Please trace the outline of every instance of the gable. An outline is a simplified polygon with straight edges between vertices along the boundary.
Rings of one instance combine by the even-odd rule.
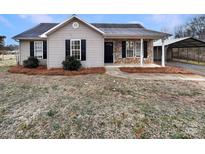
[[[76,19],[74,19],[62,27],[55,31],[54,31],[46,36],[48,37],[46,38],[54,38],[52,37],[65,38],[75,39],[84,38],[91,38],[96,39],[96,37],[102,37],[104,36],[100,33],[94,30],[82,22]],[[73,28],[73,23],[78,23],[79,27],[77,28]]]
[[[81,19],[75,16],[74,16],[69,19],[57,25],[41,35],[41,37],[48,37],[46,36],[50,35],[55,32],[66,26],[71,23],[73,24],[75,22],[73,21],[78,22],[82,24],[85,25],[95,31],[101,34],[104,34],[104,32],[99,29],[91,24],[90,24],[85,21],[84,21]]]

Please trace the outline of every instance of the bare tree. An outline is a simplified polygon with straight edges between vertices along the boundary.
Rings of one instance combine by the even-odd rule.
[[[161,30],[161,32],[167,33],[171,33],[170,32],[169,28],[165,27],[162,27]]]
[[[193,37],[198,38],[204,40],[205,40],[205,15],[200,15],[202,16],[197,16],[191,19],[190,21],[183,25],[181,25],[177,27],[175,27],[175,38],[184,37]]]
[[[183,26],[177,26],[179,27],[175,27],[175,38],[177,38],[184,37],[184,33]]]
[[[7,37],[3,36],[0,36],[0,55],[2,55],[2,61],[4,58],[4,54],[5,50],[4,49],[5,45],[5,41],[3,40]]]
[[[5,40],[5,36],[0,36],[0,49],[1,51],[4,47],[5,43],[4,38]]]

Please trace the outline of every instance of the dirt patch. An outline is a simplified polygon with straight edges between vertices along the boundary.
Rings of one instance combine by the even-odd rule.
[[[71,71],[63,70],[62,68],[58,68],[48,69],[46,67],[40,66],[37,68],[26,68],[22,66],[13,66],[15,67],[11,67],[8,71],[11,73],[25,74],[30,75],[60,75],[69,76],[78,75],[95,74],[101,74],[105,73],[105,68],[101,67],[89,68],[82,68],[78,71]]]
[[[175,67],[145,67],[147,68],[139,67],[121,67],[119,68],[122,72],[131,73],[159,73],[174,74],[195,74],[191,72],[181,68]]]

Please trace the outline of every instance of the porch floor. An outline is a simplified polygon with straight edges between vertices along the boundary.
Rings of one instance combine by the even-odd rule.
[[[111,63],[107,63],[103,66],[105,66],[105,68],[109,68],[112,67],[110,68],[117,67],[115,68],[122,67],[161,67],[161,65],[155,64],[143,64],[143,66],[142,66],[139,64],[117,64]]]

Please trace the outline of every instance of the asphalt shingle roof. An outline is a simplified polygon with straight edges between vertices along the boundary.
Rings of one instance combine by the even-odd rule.
[[[138,37],[145,36],[160,36],[164,34],[166,33],[163,33],[150,30],[143,28],[100,28],[100,30],[102,30],[106,35],[111,36],[140,36]]]
[[[52,28],[58,24],[59,23],[41,23],[36,26],[17,35],[12,38],[16,39],[21,38],[27,39],[25,38],[32,39],[39,38],[39,34],[40,35]]]
[[[168,34],[145,29],[142,25],[138,24],[120,24],[102,23],[93,23],[92,25],[96,27],[105,33],[106,36],[140,36],[138,37],[144,36],[148,36],[157,37],[166,35]],[[50,29],[59,24],[57,23],[42,23],[28,30],[13,37],[15,39],[36,39],[40,37],[38,36],[44,33]]]
[[[123,24],[109,23],[91,23],[92,25],[98,28],[145,28],[140,24]]]

